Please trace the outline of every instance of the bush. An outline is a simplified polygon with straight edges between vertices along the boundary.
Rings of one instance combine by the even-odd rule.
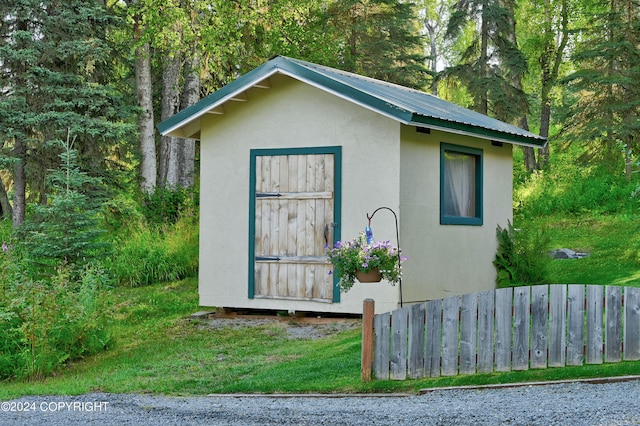
[[[156,225],[167,224],[174,224],[179,220],[181,213],[193,205],[192,200],[193,195],[191,189],[185,188],[157,188],[153,193],[143,194],[142,212],[148,223]]]
[[[548,267],[551,260],[548,254],[549,236],[543,231],[534,231],[527,229],[515,229],[510,222],[506,228],[497,227],[498,247],[494,263],[497,273],[497,283],[499,287],[505,287],[542,284],[547,280]]]
[[[627,182],[623,175],[616,175],[603,166],[590,166],[582,165],[561,157],[555,161],[549,169],[535,172],[527,177],[515,180],[514,195],[515,213],[525,218],[545,216],[553,214],[561,214],[574,215],[587,212],[601,214],[612,214],[624,211],[631,212],[638,208],[638,199],[633,197],[636,182]]]
[[[137,226],[129,228],[115,245],[114,254],[107,262],[107,267],[113,274],[118,285],[133,287],[148,285],[156,282],[173,281],[195,275],[198,267],[198,222],[197,217],[191,210],[184,212],[176,223],[160,226],[151,226],[141,223]]]
[[[105,322],[108,315],[100,305],[107,282],[106,275],[100,268],[87,266],[78,281],[71,279],[71,274],[68,268],[60,267],[51,277],[33,280],[22,262],[15,262],[5,251],[0,286],[0,327],[3,331],[0,335],[0,380],[11,378],[24,379],[42,378],[50,374],[59,367],[69,361],[103,350],[109,341],[105,326]]]

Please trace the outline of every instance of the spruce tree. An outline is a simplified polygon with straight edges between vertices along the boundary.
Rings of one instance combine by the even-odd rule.
[[[334,35],[334,43],[341,47],[339,54],[340,62],[334,65],[344,70],[417,89],[425,89],[430,85],[431,75],[425,66],[425,58],[414,4],[395,0],[336,0],[326,8],[326,17],[330,28]]]
[[[36,194],[35,199],[42,203],[46,202],[46,171],[55,165],[60,151],[56,144],[48,144],[47,141],[64,141],[68,128],[77,138],[77,149],[83,161],[88,163],[94,171],[105,170],[106,158],[113,158],[118,144],[122,144],[136,129],[130,122],[133,112],[123,95],[108,82],[113,75],[112,51],[106,38],[109,30],[116,22],[101,0],[23,0],[14,2],[0,2],[0,85],[3,95],[0,99],[0,136],[4,149],[2,166],[13,172],[14,189],[13,222],[16,227],[24,221],[27,193]]]
[[[104,231],[100,226],[99,214],[100,215],[103,199],[96,197],[101,185],[100,179],[89,175],[78,167],[78,152],[73,147],[73,141],[69,135],[65,142],[56,142],[62,150],[60,157],[60,166],[49,173],[48,182],[51,190],[47,205],[35,204],[31,206],[29,214],[25,222],[17,231],[24,255],[38,271],[48,275],[57,266],[64,265],[77,272],[85,265],[104,256],[111,246],[100,238]]]
[[[591,20],[573,59],[580,68],[564,80],[574,100],[568,114],[564,137],[581,142],[587,150],[582,160],[601,162],[614,168],[620,167],[624,158],[626,177],[630,178],[632,171],[632,163],[640,144],[640,49],[640,5],[630,0],[611,0],[607,6],[598,5],[596,11],[590,10]]]
[[[447,28],[447,37],[452,40],[471,35],[470,40],[461,54],[459,62],[445,70],[444,77],[462,82],[473,97],[472,109],[487,115],[491,115],[507,122],[511,122],[527,113],[528,106],[525,94],[515,82],[525,73],[527,66],[526,59],[516,45],[515,36],[514,2],[497,0],[458,0],[455,4]]]

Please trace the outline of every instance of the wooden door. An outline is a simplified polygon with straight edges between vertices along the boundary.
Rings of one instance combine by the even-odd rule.
[[[334,282],[330,264],[326,256],[327,248],[333,246],[335,230],[334,216],[335,200],[335,153],[313,153],[289,155],[255,155],[254,228],[255,232],[253,264],[253,297],[320,301],[325,302],[334,302]]]

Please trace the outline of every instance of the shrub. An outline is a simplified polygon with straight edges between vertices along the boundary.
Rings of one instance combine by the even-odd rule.
[[[198,223],[197,216],[190,210],[183,213],[178,221],[173,224],[166,224],[160,227],[147,225],[142,223],[128,229],[114,246],[114,254],[106,263],[119,285],[133,287],[148,285],[157,282],[178,280],[196,274],[198,265]]]
[[[181,213],[189,208],[192,204],[192,197],[194,197],[190,188],[157,188],[153,193],[143,194],[142,212],[148,223],[157,225],[168,224],[174,224],[179,220]]]
[[[638,199],[633,197],[636,183],[626,181],[624,176],[615,174],[603,166],[589,166],[576,163],[572,160],[565,159],[561,157],[554,162],[548,170],[538,171],[519,181],[515,179],[514,195],[515,213],[527,218],[561,214],[575,215],[587,212],[603,214],[611,214],[623,211],[630,212],[638,207]]]
[[[509,222],[507,227],[503,229],[498,224],[497,231],[498,247],[494,263],[497,273],[497,283],[499,287],[504,287],[541,284],[546,282],[548,267],[551,260],[548,254],[549,236],[543,231],[534,231],[526,228],[516,229]]]
[[[87,266],[78,280],[74,280],[68,268],[60,267],[51,277],[34,280],[26,269],[24,263],[5,258],[3,262],[2,280],[0,286],[0,327],[3,331],[0,335],[0,380],[9,378],[30,379],[45,377],[67,362],[104,349],[109,341],[105,326],[105,321],[109,314],[99,305],[107,284],[106,274],[99,268]]]

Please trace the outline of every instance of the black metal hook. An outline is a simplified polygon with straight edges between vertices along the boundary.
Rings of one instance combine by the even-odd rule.
[[[396,236],[398,252],[398,265],[401,271],[401,252],[399,238],[399,234],[398,219],[397,215],[394,210],[386,206],[382,206],[374,210],[370,216],[367,212],[366,216],[368,220],[369,228],[371,225],[371,221],[375,214],[380,210],[386,210],[390,211],[393,215],[395,220]],[[402,277],[400,273],[399,283],[400,299],[400,306],[403,307],[402,284]]]

